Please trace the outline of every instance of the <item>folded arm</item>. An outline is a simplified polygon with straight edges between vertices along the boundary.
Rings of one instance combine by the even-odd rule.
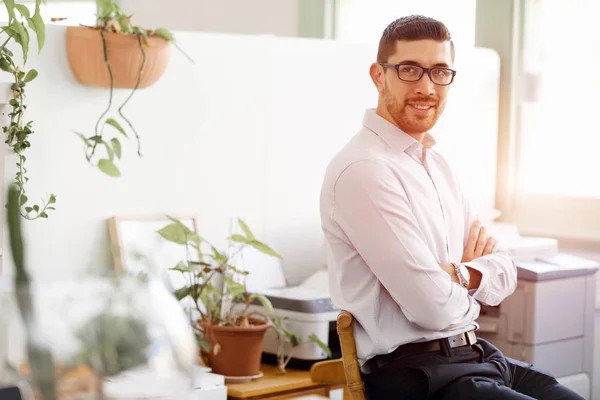
[[[464,238],[465,248],[462,261],[470,270],[471,278],[470,293],[477,300],[486,305],[495,306],[499,304],[516,289],[517,281],[517,269],[508,251],[493,239],[486,237],[485,226],[479,229],[478,222],[467,199],[463,197],[463,201],[465,212],[465,231],[469,233]]]
[[[354,163],[342,173],[335,186],[335,208],[332,216],[372,271],[399,306],[408,320],[424,328],[434,330],[445,330],[474,320],[479,310],[478,306],[466,289],[452,282],[450,275],[441,268],[432,252],[428,248],[413,213],[405,191],[399,180],[386,164],[371,160]]]

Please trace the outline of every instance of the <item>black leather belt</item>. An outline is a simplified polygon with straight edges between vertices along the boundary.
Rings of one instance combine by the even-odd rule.
[[[408,343],[400,346],[390,353],[376,356],[368,360],[361,368],[364,373],[368,374],[378,370],[387,364],[395,360],[411,355],[437,351],[442,351],[445,349],[451,349],[466,346],[470,346],[477,343],[477,338],[474,330],[445,338],[433,340],[425,342]]]

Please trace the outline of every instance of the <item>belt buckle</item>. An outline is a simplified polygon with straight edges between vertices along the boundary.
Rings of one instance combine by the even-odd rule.
[[[468,342],[468,344],[471,345],[477,344],[478,341],[475,331],[469,331],[464,334],[466,335]]]
[[[473,331],[469,331],[447,338],[449,347],[452,348],[460,347],[470,345],[477,343],[477,339],[475,334]]]

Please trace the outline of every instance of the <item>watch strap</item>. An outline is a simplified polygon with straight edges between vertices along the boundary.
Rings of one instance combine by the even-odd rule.
[[[465,288],[468,289],[469,283],[464,275],[462,274],[461,269],[461,264],[453,263],[451,263],[453,266],[455,270],[457,276],[459,280],[459,284]]]

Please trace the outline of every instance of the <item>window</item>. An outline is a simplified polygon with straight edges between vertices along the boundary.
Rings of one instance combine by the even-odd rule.
[[[600,127],[597,122],[598,105],[597,96],[600,91],[600,74],[597,70],[600,60],[600,52],[596,51],[600,46],[600,32],[597,28],[597,17],[600,13],[600,2],[596,0],[537,0],[530,11],[529,22],[526,32],[525,57],[525,71],[534,92],[532,102],[523,104],[519,171],[519,192],[524,195],[538,194],[600,199],[600,178],[585,179],[593,172],[600,173],[600,158],[597,153],[600,148]]]
[[[43,19],[46,24],[75,25],[83,24],[84,25],[94,25],[96,21],[96,5],[95,1],[47,1],[42,3],[40,8]],[[0,21],[8,21],[8,16],[5,5],[1,3],[0,8]],[[30,11],[34,11],[34,1],[22,3],[29,7]],[[51,18],[67,18],[61,21],[51,22]]]
[[[600,60],[600,32],[596,26],[600,8],[600,2],[596,0],[537,0],[528,3],[525,13],[525,27],[523,50],[523,80],[519,119],[515,211],[515,221],[527,232],[596,241],[600,240],[600,150],[600,127],[597,122],[598,108],[597,96],[600,91],[600,74],[596,71]]]

